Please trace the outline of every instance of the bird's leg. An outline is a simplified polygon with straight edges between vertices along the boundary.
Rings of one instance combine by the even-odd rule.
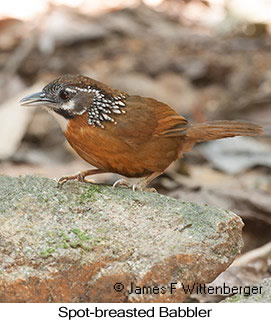
[[[157,177],[163,173],[161,172],[153,172],[153,173],[146,177],[140,180],[132,186],[133,191],[138,190],[153,192],[157,192],[156,189],[152,188],[147,188],[147,187],[151,182],[153,180]]]
[[[91,175],[106,173],[106,171],[98,169],[91,169],[89,170],[83,171],[73,175],[69,176],[64,176],[60,178],[57,182],[57,186],[60,187],[65,183],[68,181],[73,180],[90,183],[95,183],[95,181],[93,180],[88,180],[84,178]]]
[[[151,181],[163,173],[161,172],[153,172],[152,174],[138,181],[137,183],[133,184],[128,183],[125,179],[121,179],[116,181],[113,185],[113,189],[114,188],[117,186],[124,186],[130,188],[132,188],[133,191],[137,190],[153,192],[157,192],[156,191],[154,188],[147,188]]]

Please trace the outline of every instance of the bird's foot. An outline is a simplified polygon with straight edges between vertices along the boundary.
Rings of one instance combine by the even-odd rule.
[[[148,188],[150,187],[146,187],[146,185],[141,185],[141,181],[140,181],[137,183],[133,184],[132,189],[134,191],[138,190],[141,191],[155,193],[157,193],[157,190],[154,188],[152,187]]]
[[[81,182],[92,183],[92,184],[96,182],[93,179],[87,180],[85,177],[89,175],[87,172],[88,171],[83,171],[76,174],[69,176],[64,176],[58,179],[57,183],[57,187],[60,188],[64,185],[63,184],[67,182],[67,181],[74,180]]]
[[[114,182],[112,187],[115,188],[119,186],[120,187],[132,188],[132,186],[127,180],[123,179],[120,179]]]
[[[147,188],[146,186],[146,182],[144,179],[137,182],[138,183],[132,184],[127,181],[128,180],[122,179],[120,179],[115,182],[114,181],[113,188],[114,188],[118,186],[123,187],[129,188],[133,191],[135,192],[136,190],[149,192],[153,192],[157,193],[157,192],[155,188]]]

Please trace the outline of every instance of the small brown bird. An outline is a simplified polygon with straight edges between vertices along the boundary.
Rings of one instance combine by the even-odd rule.
[[[203,123],[191,124],[167,105],[154,99],[131,95],[121,91],[113,89],[88,77],[80,75],[65,75],[53,81],[44,87],[42,91],[25,97],[20,101],[21,105],[39,105],[44,107],[55,116],[61,127],[66,138],[75,151],[88,163],[96,167],[96,169],[87,170],[75,175],[62,177],[58,180],[59,186],[69,180],[77,180],[89,182],[84,177],[91,175],[110,172],[119,174],[129,177],[143,178],[137,184],[133,185],[133,189],[145,189],[152,180],[164,172],[169,165],[177,159],[182,157],[183,153],[190,151],[195,144],[199,142],[237,136],[257,136],[263,133],[262,127],[248,122],[226,121],[215,121]],[[113,186],[126,184],[125,180],[118,180]]]

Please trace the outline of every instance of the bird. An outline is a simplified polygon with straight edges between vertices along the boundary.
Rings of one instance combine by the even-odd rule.
[[[19,103],[24,106],[41,106],[56,118],[67,140],[76,153],[95,168],[86,170],[73,175],[61,177],[58,181],[60,188],[66,181],[75,180],[93,183],[85,177],[103,173],[116,173],[128,178],[139,178],[136,184],[131,185],[124,179],[117,180],[112,186],[127,186],[135,190],[151,190],[148,186],[155,178],[164,173],[170,164],[176,160],[183,157],[184,153],[189,152],[195,144],[200,142],[238,136],[259,136],[263,134],[263,128],[259,125],[247,122],[222,120],[199,123],[191,123],[168,105],[152,98],[130,95],[123,91],[114,89],[89,77],[77,74],[68,74],[60,77],[47,84],[41,91],[24,97]]]

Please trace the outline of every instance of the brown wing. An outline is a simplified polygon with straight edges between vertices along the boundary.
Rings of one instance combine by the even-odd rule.
[[[185,136],[188,122],[184,117],[179,115],[167,105],[151,98],[146,98],[138,96],[131,96],[127,98],[127,115],[119,120],[118,131],[125,131],[126,138],[132,137],[136,137],[136,141],[146,140],[152,137],[174,137]],[[133,123],[130,121],[133,120]]]
[[[171,108],[167,105],[158,101],[154,100],[155,99],[145,98],[147,104],[152,107],[153,114],[157,122],[157,125],[152,134],[154,136],[165,137],[169,137],[184,136],[186,132],[187,126],[188,121],[183,117],[179,115]]]

